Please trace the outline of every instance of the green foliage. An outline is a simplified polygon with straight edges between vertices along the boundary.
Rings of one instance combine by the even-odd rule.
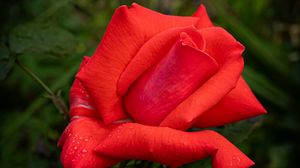
[[[205,159],[192,163],[187,164],[181,167],[184,168],[199,168],[197,167],[204,168],[212,168],[212,162],[210,158],[205,158]]]
[[[270,102],[275,105],[284,109],[288,109],[289,106],[291,101],[289,96],[281,89],[277,86],[272,83],[264,74],[258,72],[254,69],[248,66],[245,66],[243,74],[243,76],[248,83],[251,88],[256,92],[256,94],[262,97]]]
[[[112,15],[115,8],[122,4],[129,5],[134,1],[110,0],[64,0],[60,1],[48,0],[21,0],[17,1],[0,1],[0,17],[2,26],[0,28],[0,116],[2,120],[0,127],[1,156],[0,167],[12,168],[25,167],[31,168],[42,167],[61,167],[59,160],[59,150],[56,145],[57,141],[67,122],[50,100],[46,98],[42,88],[38,85],[15,64],[16,59],[33,71],[53,92],[62,91],[62,99],[67,103],[69,89],[83,56],[92,54],[99,42]],[[243,75],[249,85],[269,112],[266,117],[252,119],[216,128],[211,128],[221,133],[240,148],[256,162],[256,167],[269,168],[298,167],[298,155],[300,151],[299,140],[300,126],[298,121],[300,116],[299,112],[300,90],[300,36],[299,31],[300,12],[298,0],[283,1],[277,0],[225,0],[203,0],[215,24],[224,27],[245,45],[246,49],[244,54],[245,68]],[[136,0],[137,3],[164,13],[179,15],[191,15],[201,1],[181,0],[164,1],[154,0]],[[127,167],[146,167],[150,165],[154,167],[164,167],[163,165],[137,160],[126,162]],[[211,159],[207,159],[186,165],[182,167],[211,167]],[[120,167],[119,163],[114,167]]]
[[[5,45],[0,43],[0,81],[4,79],[5,79],[5,78],[13,66],[14,65],[15,57],[14,55],[10,56],[9,50]]]
[[[261,124],[262,120],[262,118],[252,118],[252,119],[241,121],[233,124],[229,124],[224,127],[225,128],[215,128],[214,130],[220,133],[230,140],[232,142],[235,144],[238,144],[242,142],[247,139],[251,134],[253,130]]]
[[[74,50],[76,46],[76,40],[73,35],[69,32],[61,28],[48,24],[32,23],[24,24],[17,27],[11,32],[9,39],[9,45],[12,51],[17,54],[23,54],[25,53],[38,55],[42,54],[43,55],[48,55],[58,57],[70,55]]]

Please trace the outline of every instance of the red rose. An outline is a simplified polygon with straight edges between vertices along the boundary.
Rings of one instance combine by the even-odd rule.
[[[174,167],[210,156],[213,158],[213,166],[219,168],[240,168],[250,167],[254,163],[226,139],[214,131],[186,132],[190,127],[197,127],[201,128],[217,126],[256,116],[265,113],[264,109],[255,97],[241,76],[243,68],[243,61],[242,54],[244,47],[222,28],[213,26],[206,12],[205,7],[201,5],[192,17],[185,17],[164,15],[135,4],[129,7],[123,5],[116,10],[101,42],[95,53],[91,58],[85,57],[72,87],[70,95],[71,109],[71,122],[64,132],[59,142],[62,148],[61,161],[66,168],[80,167],[94,168],[109,167],[124,159],[138,159],[158,162]]]

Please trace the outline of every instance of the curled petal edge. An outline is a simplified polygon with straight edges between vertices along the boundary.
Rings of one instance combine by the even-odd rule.
[[[157,127],[149,126],[133,123],[125,123],[111,130],[108,136],[96,147],[95,151],[100,155],[123,159],[135,159],[148,160],[165,164],[174,168],[187,163],[202,159],[211,155],[213,162],[213,168],[247,168],[252,166],[255,163],[251,160],[237,148],[225,138],[216,132],[208,130],[196,132],[186,132],[165,127]]]

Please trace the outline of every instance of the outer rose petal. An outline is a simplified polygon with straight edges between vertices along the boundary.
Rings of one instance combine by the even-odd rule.
[[[95,101],[95,104],[105,123],[109,123],[120,119],[127,118],[127,117],[123,110],[121,101],[117,93],[117,82],[120,76],[130,61],[136,54],[143,44],[155,35],[170,28],[194,25],[198,22],[199,18],[193,17],[184,17],[164,15],[150,10],[133,3],[132,7],[122,6],[117,9],[114,14],[103,38],[99,46],[91,59],[84,69],[77,74],[77,78],[81,81]]]
[[[99,117],[95,108],[94,104],[89,95],[81,83],[78,79],[75,79],[71,88],[70,95],[70,115],[71,117],[78,116],[83,116],[90,117],[94,118]]]
[[[126,108],[131,117],[138,123],[150,125],[158,125],[165,117],[171,111],[180,103],[200,86],[218,70],[218,66],[215,60],[206,54],[199,50],[196,44],[188,34],[182,31],[180,40],[174,44],[174,45],[167,55],[157,64],[146,72],[132,85],[130,90],[127,93],[124,99]]]
[[[243,68],[243,58],[241,57],[244,47],[239,43],[228,33],[224,29],[220,28],[212,27],[214,28],[201,29],[200,31],[204,38],[206,47],[205,50],[206,53],[216,59],[219,65],[219,71],[205,83],[201,87],[174,109],[164,120],[159,126],[166,126],[178,129],[184,130],[190,128],[198,117],[204,112],[216,105],[221,99],[235,87],[236,83],[240,76]]]
[[[213,27],[213,24],[210,19],[207,13],[205,6],[201,4],[197,10],[193,15],[195,17],[199,17],[199,20],[196,26],[198,28]]]
[[[65,168],[99,168],[110,167],[120,161],[120,160],[105,156],[97,155],[94,151],[95,147],[107,136],[109,129],[104,129],[101,124],[97,120],[81,117],[82,118],[72,120],[72,121],[65,130],[58,143],[59,147],[62,147],[61,161]]]
[[[94,103],[89,94],[86,90],[85,88],[79,80],[75,78],[75,79],[71,88],[70,93],[70,114],[71,118],[75,116],[85,116],[94,118],[99,117],[95,108],[95,107]],[[80,66],[80,67],[79,71],[83,69],[86,64],[88,63],[89,59],[89,57],[84,57],[84,59]]]
[[[196,121],[195,126],[200,128],[218,126],[237,121],[260,115],[266,113],[266,111],[260,103],[253,94],[251,90],[242,77],[238,81],[237,86],[229,93],[215,106],[211,109],[203,113]]]
[[[216,132],[212,131],[188,132],[181,131],[165,127],[156,127],[148,126],[132,123],[126,123],[112,130],[106,139],[102,141],[96,149],[99,154],[109,156],[125,159],[135,159],[148,160],[165,164],[172,167],[177,167],[181,165],[201,159],[208,156],[212,156],[213,160],[213,168],[247,168],[255,164],[245,155],[227,140]]]

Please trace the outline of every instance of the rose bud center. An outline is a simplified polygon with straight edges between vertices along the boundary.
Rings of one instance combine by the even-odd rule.
[[[151,125],[159,125],[167,115],[196,90],[212,76],[218,71],[218,63],[210,56],[205,53],[199,46],[204,46],[204,44],[196,44],[192,37],[183,31],[180,35],[180,39],[176,42],[165,56],[155,65],[149,69],[135,81],[128,91],[124,99],[124,103],[127,111],[136,122]]]

